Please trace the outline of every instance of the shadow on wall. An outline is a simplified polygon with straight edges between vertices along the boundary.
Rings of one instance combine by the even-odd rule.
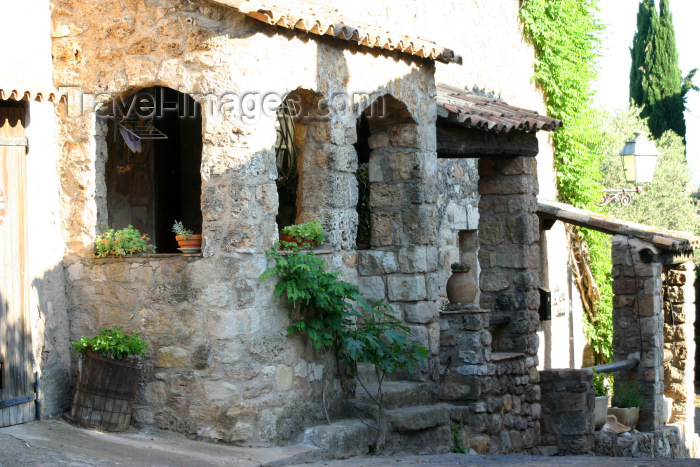
[[[34,363],[35,371],[39,371],[39,383],[41,394],[41,416],[48,416],[63,412],[70,407],[72,387],[74,382],[72,377],[69,338],[69,323],[63,265],[57,264],[44,272],[43,276],[33,280],[31,293],[36,301],[38,315],[32,325],[34,331],[33,336],[37,341],[33,343],[33,347],[39,350]]]

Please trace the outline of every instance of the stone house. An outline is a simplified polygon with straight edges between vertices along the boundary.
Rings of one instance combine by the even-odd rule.
[[[24,332],[31,340],[33,363],[42,392],[40,413],[50,415],[68,407],[75,365],[67,342],[106,325],[140,331],[150,345],[133,421],[206,439],[252,445],[289,444],[323,419],[323,397],[335,419],[346,415],[338,383],[324,359],[305,340],[285,335],[291,320],[285,305],[272,295],[274,284],[258,280],[268,263],[264,252],[275,243],[281,226],[316,219],[323,224],[327,238],[318,253],[368,298],[385,298],[429,352],[428,362],[409,378],[415,405],[439,404],[434,430],[442,440],[451,440],[450,422],[469,426],[470,442],[482,452],[518,452],[541,443],[539,367],[580,367],[582,351],[577,292],[567,285],[567,252],[563,227],[541,230],[536,194],[555,199],[551,149],[546,134],[560,123],[544,116],[541,96],[530,81],[534,52],[520,35],[517,1],[434,4],[418,0],[399,10],[390,2],[336,2],[331,8],[313,2],[126,0],[95,3],[82,0],[35,1],[19,6],[18,17],[36,16],[34,58],[24,81],[0,79],[0,99],[27,100],[27,220],[26,299],[31,306]],[[102,223],[117,227],[132,224],[150,235],[160,253],[117,260],[93,258],[93,243]],[[481,287],[474,305],[439,311],[451,261],[468,260]],[[189,258],[176,252],[170,228],[175,218],[203,231],[203,255]],[[357,170],[365,169],[369,185],[370,249],[358,249],[359,216]],[[550,323],[538,320],[539,286],[552,289],[555,312]],[[147,124],[150,137],[138,139],[139,153],[127,147],[124,131]],[[19,53],[6,59],[20,67],[29,54]],[[137,121],[125,122],[118,117],[131,111]],[[556,345],[558,338],[567,343],[565,353]]]

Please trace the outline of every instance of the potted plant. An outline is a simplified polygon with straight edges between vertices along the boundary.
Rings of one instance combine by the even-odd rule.
[[[100,332],[92,337],[84,336],[71,343],[75,351],[81,354],[78,369],[76,390],[68,417],[82,426],[113,431],[124,431],[129,427],[133,409],[133,404],[140,378],[139,356],[144,355],[147,345],[135,331],[132,335],[125,334],[122,327],[100,328]]]
[[[595,396],[594,419],[595,427],[596,429],[601,427],[606,423],[609,401],[609,389],[613,381],[612,374],[598,373],[594,367],[593,369],[593,387]]]
[[[185,228],[183,222],[176,220],[173,225],[172,230],[175,234],[179,247],[178,249],[185,254],[195,254],[201,252],[202,234],[195,234],[192,230]]]
[[[616,415],[617,421],[634,429],[638,421],[639,413],[639,407],[642,401],[639,389],[635,384],[627,383],[621,383],[615,386],[612,397],[612,407],[608,409],[608,415]]]
[[[451,268],[452,274],[447,282],[446,289],[447,295],[450,303],[473,303],[476,297],[477,291],[476,283],[473,277],[468,273],[471,269],[471,264],[462,261],[451,264]]]
[[[287,226],[282,229],[280,237],[280,243],[281,249],[302,248],[310,248],[323,242],[325,238],[324,230],[319,221],[312,221],[301,224]]]
[[[100,257],[115,256],[121,258],[126,255],[132,255],[140,253],[155,253],[155,246],[149,243],[149,238],[147,234],[143,234],[136,229],[131,225],[116,231],[109,226],[103,225],[101,234],[96,237],[95,244],[95,256]]]

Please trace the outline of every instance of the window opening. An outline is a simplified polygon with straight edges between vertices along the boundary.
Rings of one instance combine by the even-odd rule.
[[[279,229],[295,223],[297,208],[297,196],[299,177],[297,161],[297,150],[295,139],[296,117],[299,111],[299,103],[288,97],[277,111],[277,119],[275,125],[277,134],[276,145],[276,161],[278,176],[276,181],[279,200],[279,208],[276,220]]]

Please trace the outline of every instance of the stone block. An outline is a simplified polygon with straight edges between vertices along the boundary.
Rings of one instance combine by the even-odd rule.
[[[421,177],[421,167],[419,153],[408,153],[392,153],[390,156],[390,164],[392,179],[395,180],[408,180]]]
[[[371,242],[373,247],[380,247],[385,246],[400,245],[401,241],[402,225],[401,214],[388,211],[373,211],[371,214]]]
[[[403,214],[403,220],[411,241],[415,245],[434,245],[437,240],[437,211],[434,205],[422,205]]]
[[[491,292],[496,292],[507,289],[510,285],[510,278],[505,274],[499,271],[482,271],[479,283],[481,290]]]
[[[400,271],[404,273],[427,272],[428,268],[427,261],[427,251],[426,247],[410,247],[408,248],[403,248],[398,251],[398,263]]]
[[[401,275],[389,275],[387,279],[388,296],[390,301],[415,301],[424,300],[426,297],[426,283],[424,275],[415,275],[411,276]]]
[[[539,239],[539,221],[537,215],[533,213],[534,214],[525,214],[508,218],[507,222],[508,234],[510,241],[516,244],[523,244],[528,245],[537,242]]]
[[[358,252],[358,270],[361,275],[377,275],[394,273],[398,271],[398,266],[395,252],[385,251],[365,250]]]
[[[376,182],[371,184],[370,193],[370,207],[374,208],[379,207],[394,207],[403,205],[406,201],[405,199],[404,184]]]
[[[166,346],[168,347],[162,347],[158,349],[156,366],[159,368],[167,368],[188,367],[190,363],[189,355],[186,350],[178,347]]]
[[[491,449],[491,441],[489,436],[481,434],[481,435],[470,436],[469,441],[469,447],[474,450],[479,454],[489,454]]]
[[[505,225],[503,220],[499,218],[491,216],[482,215],[479,222],[479,234],[478,236],[480,244],[486,246],[492,245],[493,246],[501,244],[505,237]]]
[[[377,149],[389,145],[389,136],[386,132],[378,132],[373,134],[369,136],[368,141],[369,146],[371,150]]]
[[[404,308],[404,318],[407,323],[418,323],[422,324],[436,322],[439,315],[439,310],[436,303],[428,301],[424,301],[413,304],[407,304]]]
[[[382,299],[386,299],[385,285],[382,276],[367,276],[358,278],[358,285],[361,295],[367,300],[373,301]]]
[[[407,123],[403,124],[398,124],[393,126],[390,131],[391,142],[392,146],[405,147],[414,147],[418,145],[419,141],[418,126],[414,123]]]

